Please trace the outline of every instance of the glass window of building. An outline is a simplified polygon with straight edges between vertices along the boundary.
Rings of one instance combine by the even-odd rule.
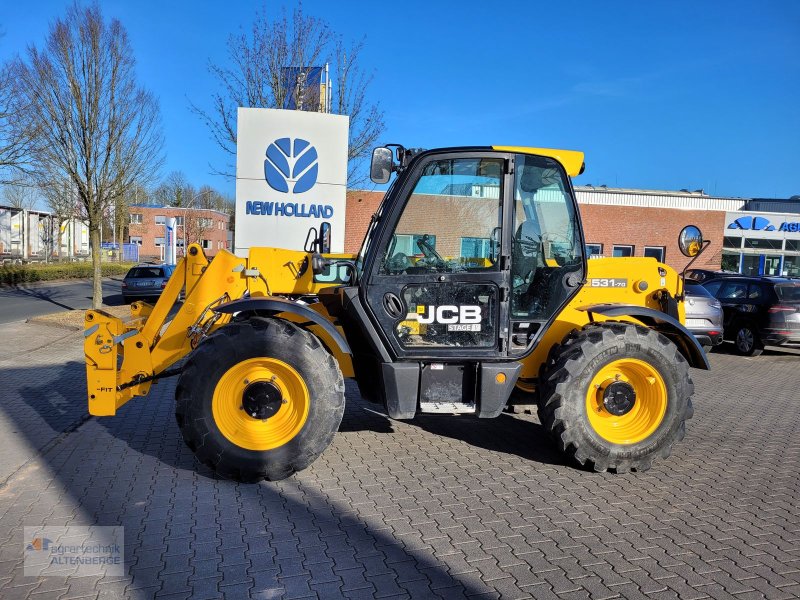
[[[592,243],[586,243],[586,252],[588,257],[597,256],[602,256],[602,244]]]
[[[742,263],[741,273],[747,275],[758,275],[759,271],[760,255],[755,255],[747,254],[742,257]]]
[[[793,251],[795,252],[800,251],[800,240],[792,240],[786,239],[785,250],[788,251]]]
[[[142,245],[142,237],[140,236],[130,236],[129,241],[133,244]]]
[[[614,245],[612,257],[629,257],[633,256],[634,246],[630,245]]]
[[[743,238],[739,237],[727,236],[723,236],[723,248],[737,249],[741,248],[741,243]]]
[[[131,213],[130,218],[130,223],[133,224],[142,224],[142,214],[140,213]]]
[[[744,238],[744,247],[747,248],[757,249],[780,250],[782,249],[782,244],[783,240],[779,239],[755,238]]]
[[[800,255],[788,255],[784,257],[783,269],[782,274],[786,276],[800,277]]]
[[[155,224],[158,225],[165,225],[166,221],[166,217],[163,215],[156,215],[155,218]]]
[[[165,238],[163,237],[155,237],[155,246],[158,247],[164,246],[165,242]]]
[[[467,258],[488,258],[490,255],[490,238],[465,237],[461,237],[461,256]]]
[[[656,258],[660,262],[664,262],[665,254],[665,248],[661,247],[645,246],[644,251],[644,256]]]
[[[724,271],[735,272],[739,272],[740,257],[739,253],[724,251],[723,250],[721,260],[721,269]]]

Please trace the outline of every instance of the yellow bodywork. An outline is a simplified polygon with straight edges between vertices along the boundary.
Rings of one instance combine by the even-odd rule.
[[[682,294],[682,283],[678,274],[674,269],[649,257],[603,258],[589,260],[585,284],[573,300],[566,306],[540,340],[532,354],[523,361],[518,387],[532,390],[532,381],[538,376],[539,368],[546,359],[552,346],[559,343],[573,330],[582,328],[590,322],[589,313],[579,308],[598,304],[609,303],[634,305],[661,310],[657,295],[662,289],[674,296]],[[626,287],[612,287],[608,285],[612,279],[624,279],[628,281]],[[678,310],[681,323],[685,322],[684,303],[678,302]],[[611,320],[639,323],[634,317],[615,317]],[[607,319],[595,313],[593,319],[599,322]]]
[[[161,374],[190,352],[202,338],[227,323],[231,317],[223,313],[215,313],[212,309],[220,304],[241,298],[248,291],[252,297],[286,295],[316,295],[323,288],[341,284],[314,282],[308,252],[266,248],[252,249],[248,259],[238,257],[223,249],[209,262],[199,245],[191,244],[186,258],[180,260],[155,306],[140,302],[131,304],[131,317],[124,320],[100,310],[88,310],[85,315],[84,348],[86,362],[89,413],[98,416],[114,415],[117,409],[135,396],[147,395],[154,376]],[[353,376],[351,357],[343,353],[321,327],[312,325],[308,328],[319,337],[336,358],[345,377]],[[333,321],[323,306],[318,303],[308,305],[328,320]],[[185,301],[175,313],[171,314],[180,293],[185,290]],[[306,321],[297,315],[281,313],[280,317],[293,321]],[[344,254],[330,254],[330,258],[354,258]]]
[[[575,177],[582,173],[584,166],[584,153],[579,151],[517,146],[492,146],[493,149],[498,151],[537,155],[553,158],[561,163],[570,177]]]
[[[247,292],[252,297],[287,296],[313,297],[324,288],[342,284],[335,279],[329,283],[315,282],[308,252],[269,248],[253,248],[246,260],[222,250],[209,262],[198,245],[191,245],[186,259],[181,259],[155,307],[136,301],[131,307],[131,316],[124,320],[99,310],[86,312],[84,349],[86,361],[89,412],[94,415],[112,415],[131,398],[147,394],[154,379],[187,355],[203,338],[228,322],[232,316],[212,311],[217,305],[239,299]],[[602,303],[629,304],[661,309],[656,295],[663,289],[675,297],[682,292],[680,279],[674,270],[649,258],[608,258],[589,260],[585,285],[544,334],[533,353],[523,360],[518,387],[527,391],[534,390],[539,368],[553,345],[561,342],[570,332],[587,324],[591,318],[581,307]],[[320,326],[308,323],[304,316],[280,312],[279,317],[304,324],[332,353],[345,377],[354,377],[351,356],[342,352],[328,333]],[[331,323],[335,321],[320,302],[312,302],[307,306]],[[411,330],[422,326],[409,317],[405,322]],[[186,296],[182,305],[175,303],[183,290]],[[678,303],[680,319],[684,320],[684,304]],[[354,258],[349,255],[337,254],[329,258]],[[633,317],[615,318],[636,323]],[[621,281],[627,282],[624,287],[614,287]],[[594,314],[594,320],[603,320],[602,315]],[[347,333],[336,326],[345,338]]]

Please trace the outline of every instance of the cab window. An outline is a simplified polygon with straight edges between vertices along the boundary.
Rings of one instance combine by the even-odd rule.
[[[512,239],[512,315],[516,318],[548,319],[560,306],[571,291],[564,283],[567,275],[573,271],[580,280],[582,276],[583,262],[580,235],[574,203],[564,171],[555,160],[545,157],[517,154],[515,165],[514,235]]]
[[[500,238],[503,166],[503,160],[490,158],[462,158],[430,161],[424,168],[396,226],[379,271],[387,275],[497,270]]]

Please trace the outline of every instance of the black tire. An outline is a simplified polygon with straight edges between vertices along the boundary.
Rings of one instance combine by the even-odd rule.
[[[330,444],[340,424],[344,410],[344,382],[338,364],[314,335],[284,320],[256,317],[245,321],[229,323],[203,341],[186,362],[176,388],[176,418],[185,441],[201,462],[223,477],[239,481],[253,482],[265,479],[272,481],[284,479],[309,466]],[[284,445],[269,450],[255,451],[236,445],[223,435],[215,422],[212,410],[212,399],[217,382],[231,367],[242,361],[261,357],[277,359],[291,366],[302,378],[309,392],[308,416],[300,431]]]
[[[550,356],[541,373],[542,386],[539,398],[539,416],[542,424],[562,451],[581,465],[590,467],[599,472],[613,470],[619,473],[632,470],[641,471],[647,470],[656,456],[668,457],[675,442],[682,440],[685,434],[685,421],[694,415],[691,400],[694,387],[688,372],[688,363],[669,339],[649,328],[626,323],[607,322],[599,324],[592,324],[571,333]],[[630,444],[616,444],[601,437],[592,426],[587,415],[587,394],[593,378],[609,363],[626,358],[636,359],[646,363],[660,374],[666,390],[667,401],[664,416],[654,431],[639,442]]]
[[[763,351],[764,347],[756,328],[750,322],[741,322],[735,327],[734,340],[734,345],[738,354],[745,356],[759,356]]]

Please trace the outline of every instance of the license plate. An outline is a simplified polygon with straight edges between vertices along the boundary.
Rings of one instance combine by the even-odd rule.
[[[686,327],[704,327],[707,325],[707,321],[704,319],[696,319],[686,318]]]
[[[137,283],[137,287],[143,288],[148,287],[152,287],[154,283],[153,281],[148,281],[146,282],[139,282]]]

